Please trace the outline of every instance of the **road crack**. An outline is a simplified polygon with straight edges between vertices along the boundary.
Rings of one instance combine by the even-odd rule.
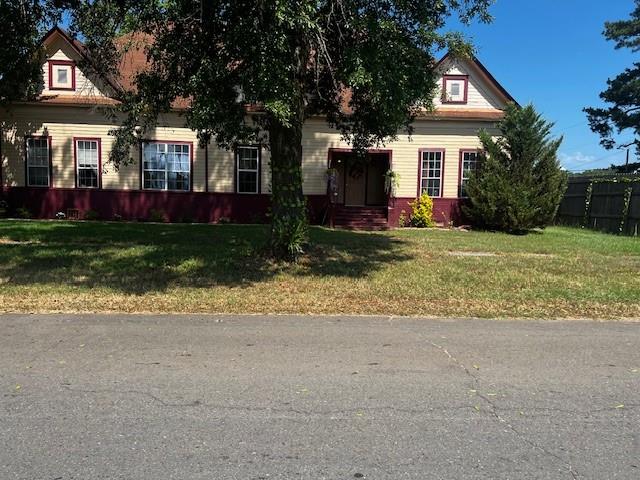
[[[498,413],[499,408],[491,398],[481,393],[481,382],[477,375],[466,366],[444,346],[436,343],[432,341],[428,341],[429,344],[440,351],[454,364],[458,367],[472,380],[474,387],[474,394],[484,402],[488,406],[488,410],[492,417],[502,424],[520,440],[531,447],[540,451],[550,457],[561,463],[573,479],[587,478],[577,472],[572,465],[559,455],[540,444],[531,440],[516,428],[505,418]]]
[[[94,395],[110,394],[115,395],[127,395],[145,397],[149,399],[163,407],[176,408],[193,408],[195,407],[216,410],[239,411],[244,412],[266,412],[278,414],[294,414],[304,416],[320,415],[319,416],[356,414],[359,413],[370,413],[388,411],[413,415],[419,415],[429,413],[429,410],[421,409],[402,408],[394,406],[358,407],[328,410],[307,410],[292,408],[279,408],[270,406],[258,407],[254,407],[238,405],[228,405],[208,403],[199,400],[195,400],[190,402],[178,403],[170,402],[156,395],[145,391],[132,389],[86,389],[78,388],[63,384],[62,387],[69,392]],[[472,409],[467,405],[461,405],[446,407],[447,411]],[[431,411],[438,410],[443,409],[431,409]]]

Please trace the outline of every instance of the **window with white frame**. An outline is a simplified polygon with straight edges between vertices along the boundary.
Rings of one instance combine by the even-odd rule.
[[[152,142],[143,144],[143,189],[186,191],[190,191],[190,168],[191,164],[190,159],[190,150],[191,146],[189,144],[163,143]]]
[[[465,185],[468,180],[471,173],[477,170],[479,161],[479,152],[475,150],[471,150],[467,151],[461,151],[461,176],[460,193],[460,197],[466,197],[467,195]]]
[[[77,186],[81,188],[99,188],[99,169],[100,165],[99,158],[99,140],[95,139],[80,139],[76,141],[77,182]]]
[[[421,193],[426,193],[431,197],[437,197],[441,196],[442,178],[444,154],[443,150],[425,150],[421,152]]]
[[[236,149],[236,189],[238,193],[259,193],[259,166],[260,152],[258,147],[249,147],[243,146]]]
[[[33,186],[46,187],[50,186],[50,163],[49,140],[47,137],[27,138],[26,145],[27,181],[27,186]]]

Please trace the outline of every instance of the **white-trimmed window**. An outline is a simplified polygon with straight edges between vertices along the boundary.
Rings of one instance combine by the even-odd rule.
[[[100,143],[99,139],[77,139],[75,147],[76,149],[77,176],[77,186],[80,188],[97,188],[101,185],[99,184],[100,172]]]
[[[162,190],[189,191],[190,187],[191,145],[183,143],[166,143],[150,142],[143,144],[143,189],[149,189]]]
[[[50,145],[48,137],[31,137],[26,139],[26,166],[27,186],[50,187]]]
[[[421,194],[426,193],[431,197],[441,197],[444,150],[421,150],[420,187]]]
[[[48,62],[49,72],[49,90],[75,90],[75,63],[68,61],[59,61],[51,60]]]
[[[460,197],[465,197],[467,196],[465,188],[465,185],[468,180],[471,173],[477,170],[479,161],[479,152],[476,150],[461,150],[460,183]]]
[[[443,103],[465,104],[467,103],[468,83],[468,77],[461,75],[445,75],[443,78]]]
[[[260,152],[259,147],[247,146],[243,146],[236,149],[236,189],[237,193],[259,193],[259,188],[260,182],[259,178],[260,172]]]

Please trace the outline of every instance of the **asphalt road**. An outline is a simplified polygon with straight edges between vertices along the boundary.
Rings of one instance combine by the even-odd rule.
[[[323,317],[91,316],[10,316],[0,316],[0,479],[68,480],[73,479],[477,479],[640,479],[640,323],[557,322]]]

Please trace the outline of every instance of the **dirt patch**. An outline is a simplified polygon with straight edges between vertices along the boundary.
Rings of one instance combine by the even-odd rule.
[[[27,241],[21,241],[13,240],[8,238],[4,238],[0,237],[0,244],[9,245],[27,245],[39,243],[39,242],[29,240]]]
[[[449,251],[448,254],[452,256],[465,257],[494,257],[499,255],[493,252],[473,251]]]

